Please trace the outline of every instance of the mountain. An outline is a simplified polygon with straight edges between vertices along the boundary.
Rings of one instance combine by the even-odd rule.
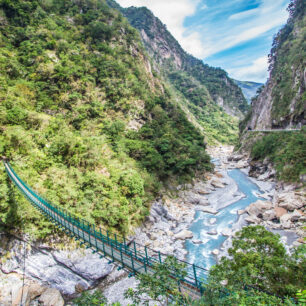
[[[152,59],[154,68],[159,71],[170,85],[178,100],[203,128],[203,130],[208,140],[224,142],[233,141],[236,137],[236,128],[238,120],[232,117],[243,118],[249,108],[241,90],[231,78],[229,78],[226,72],[220,68],[211,67],[184,51],[180,45],[167,29],[165,25],[148,9],[144,7],[136,8],[137,7],[121,8],[112,0],[107,0],[108,4],[113,7],[119,8],[125,17],[129,20],[130,24],[138,30],[148,53]]]
[[[152,66],[137,32],[118,11],[109,7],[104,0],[94,1],[38,1],[6,0],[0,2],[0,155],[8,156],[20,177],[52,202],[89,221],[116,232],[127,233],[134,226],[141,222],[148,212],[150,200],[155,197],[163,183],[168,180],[189,181],[196,172],[211,169],[210,159],[206,153],[203,135],[190,121],[166,83]],[[14,228],[43,238],[54,231],[52,224],[39,216],[36,212],[11,185],[3,169],[0,173],[0,218],[8,229]]]
[[[305,116],[306,96],[305,90],[306,84],[305,64],[306,54],[306,28],[305,1],[301,0],[293,0],[289,6],[290,17],[287,23],[279,32],[274,39],[270,55],[270,74],[269,79],[256,98],[252,100],[252,107],[250,112],[245,119],[240,125],[240,145],[242,150],[246,150],[251,153],[252,161],[252,171],[255,172],[259,169],[267,169],[267,164],[272,164],[276,170],[278,179],[285,181],[292,181],[305,183],[305,177],[306,171],[305,162],[306,140]],[[263,133],[253,132],[245,132],[249,128],[253,130],[272,129],[279,130],[276,132]],[[302,128],[298,131],[287,131],[293,127]]]
[[[242,81],[234,80],[236,84],[240,87],[245,97],[249,104],[251,103],[252,98],[256,96],[257,91],[263,84],[250,81]]]
[[[251,113],[245,123],[241,127],[249,126],[253,129],[285,128],[306,123],[305,114],[305,106],[306,96],[305,92],[306,82],[305,68],[306,48],[306,30],[305,1],[301,0],[294,0],[289,8],[290,17],[287,23],[279,32],[275,37],[269,57],[270,65],[270,75],[268,80],[258,97],[253,103]]]

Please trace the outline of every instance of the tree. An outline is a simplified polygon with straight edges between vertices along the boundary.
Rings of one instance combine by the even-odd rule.
[[[233,246],[229,250],[230,258],[222,258],[220,263],[210,270],[209,281],[213,283],[228,282],[228,288],[238,288],[242,289],[250,287],[270,292],[270,293],[282,296],[289,296],[294,297],[298,290],[305,288],[306,282],[305,276],[306,274],[306,247],[302,246],[294,251],[290,257],[286,252],[285,247],[281,244],[279,235],[276,235],[268,231],[262,226],[250,226],[245,228],[238,232],[233,240]]]
[[[138,305],[140,304],[149,305],[149,302],[155,302],[161,305],[169,305],[171,299],[171,303],[179,305],[185,305],[189,299],[180,289],[180,282],[187,275],[186,266],[184,263],[180,263],[175,257],[169,256],[163,263],[155,265],[153,274],[139,274],[135,277],[139,282],[136,289],[129,288],[125,293],[125,298],[131,298],[134,304]]]
[[[81,296],[73,300],[74,304],[80,306],[95,306],[93,305],[102,306],[107,305],[107,299],[100,290],[97,290],[92,293],[91,293],[88,291],[82,293]]]

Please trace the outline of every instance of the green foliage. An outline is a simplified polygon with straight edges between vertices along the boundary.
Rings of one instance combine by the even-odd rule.
[[[291,306],[296,305],[293,299],[288,298],[282,299],[276,296],[257,290],[250,288],[241,289],[241,286],[231,286],[231,289],[226,289],[219,283],[215,283],[211,282],[205,285],[205,289],[202,298],[189,304],[196,306],[212,306],[216,305],[225,306],[237,306],[235,305],[244,306],[271,305],[286,305]]]
[[[125,298],[131,299],[135,305],[148,305],[153,302],[162,305],[167,305],[171,304],[178,305],[185,305],[188,300],[188,297],[180,291],[180,282],[187,274],[185,264],[179,263],[175,257],[169,256],[163,263],[155,265],[153,274],[148,273],[146,274],[137,274],[136,278],[139,282],[135,289],[130,288],[125,293]]]
[[[297,294],[296,294],[298,302],[303,305],[306,303],[306,290],[298,290]]]
[[[210,280],[214,285],[225,281],[228,283],[227,288],[230,290],[242,290],[247,286],[259,289],[280,296],[286,296],[295,297],[297,290],[305,288],[306,281],[305,279],[306,271],[306,249],[304,245],[294,251],[290,257],[286,252],[285,248],[280,241],[280,236],[270,232],[261,226],[250,226],[244,228],[238,232],[233,240],[233,246],[229,250],[230,259],[223,257],[218,265],[212,268],[209,275]]]
[[[231,116],[227,115],[222,107],[218,106],[221,102],[226,107],[233,110],[236,115],[241,116],[247,112],[249,107],[240,89],[231,78],[230,79],[225,71],[219,68],[214,68],[204,64],[201,60],[197,59],[185,52],[176,40],[160,21],[155,17],[151,11],[144,7],[139,8],[133,7],[121,10],[133,26],[140,31],[145,31],[148,38],[144,42],[146,48],[156,64],[160,66],[165,78],[173,88],[173,90],[177,97],[178,103],[185,105],[187,110],[193,114],[197,122],[204,128],[204,132],[209,143],[234,143],[237,139],[237,134],[238,121]],[[111,0],[106,1],[113,7],[118,8],[118,5]],[[168,49],[169,55],[166,58],[161,50]],[[156,47],[156,41],[160,42]]]
[[[229,143],[233,144],[237,141],[238,129],[238,120],[225,113],[223,109],[214,102],[209,91],[207,89],[203,84],[194,78],[187,72],[182,72],[176,71],[169,74],[169,78],[176,90],[182,93],[187,107],[193,115],[197,121],[204,129],[207,141],[211,144],[215,143],[217,141],[221,143]]]
[[[146,71],[146,59],[139,36],[118,11],[109,7],[104,0],[86,0],[74,1],[54,0],[22,1],[0,0],[0,154],[10,158],[13,166],[22,179],[50,201],[99,226],[123,233],[127,233],[142,220],[149,210],[149,202],[161,186],[160,181],[169,179],[188,180],[198,170],[210,169],[210,163],[201,134],[187,119],[182,110],[174,104],[174,98],[164,87],[162,82]],[[12,197],[11,187],[6,181],[6,174],[1,170],[0,216],[7,224],[40,237],[54,233],[52,224],[39,216],[29,203],[16,191]],[[137,130],[132,130],[128,124],[134,120],[142,121]]]
[[[277,171],[278,178],[287,181],[299,181],[301,175],[306,173],[306,165],[305,161],[306,147],[306,129],[304,128],[299,132],[284,132],[272,133],[265,135],[253,144],[251,152],[251,157],[255,160],[262,160],[268,156],[273,163]]]
[[[290,17],[287,23],[279,32],[275,37],[269,57],[271,75],[274,85],[272,94],[273,100],[272,112],[271,114],[276,126],[286,124],[290,118],[297,122],[303,118],[305,111],[305,90],[303,82],[303,70],[305,65],[306,49],[306,43],[305,39],[306,31],[305,0],[292,0],[288,8],[290,13]]]
[[[97,290],[96,290],[92,293],[86,291],[81,294],[81,296],[73,300],[73,303],[78,306],[102,306],[107,305],[107,299],[99,289]]]

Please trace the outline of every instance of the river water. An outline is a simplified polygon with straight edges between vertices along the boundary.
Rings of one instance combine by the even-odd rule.
[[[223,208],[218,210],[218,214],[214,215],[200,211],[196,212],[194,220],[189,229],[194,235],[192,239],[186,241],[185,247],[188,252],[187,261],[203,267],[207,269],[216,264],[215,254],[213,256],[212,251],[216,249],[220,249],[227,237],[221,234],[228,229],[232,228],[239,218],[237,211],[244,209],[252,203],[258,200],[265,200],[259,197],[261,192],[258,186],[251,181],[246,174],[238,169],[234,169],[227,172],[228,176],[234,180],[238,186],[239,190],[244,196],[237,201]]]

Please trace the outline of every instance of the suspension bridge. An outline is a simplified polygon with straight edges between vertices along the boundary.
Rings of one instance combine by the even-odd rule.
[[[96,228],[95,225],[74,216],[59,206],[51,204],[32,189],[18,176],[8,161],[4,158],[3,162],[7,173],[9,177],[27,200],[53,223],[61,229],[68,235],[80,241],[81,245],[85,245],[87,248],[91,248],[95,252],[99,253],[101,258],[109,258],[109,264],[114,263],[119,265],[118,269],[126,269],[129,273],[129,277],[136,275],[138,273],[154,273],[154,268],[156,264],[163,263],[168,255],[152,250],[146,246],[138,245],[135,241],[127,242],[125,238],[101,229]],[[184,261],[178,260],[186,265],[187,276],[183,279],[179,280],[179,286],[181,291],[188,294],[193,298],[197,298],[201,296],[203,291],[203,285],[202,281],[206,271],[206,269]],[[174,271],[171,277],[177,279]]]

